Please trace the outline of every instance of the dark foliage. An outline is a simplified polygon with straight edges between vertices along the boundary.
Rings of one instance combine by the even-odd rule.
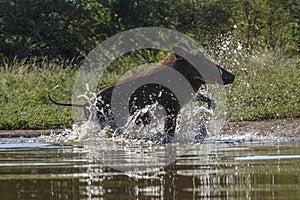
[[[235,42],[243,43],[249,49],[264,47],[273,48],[278,46],[290,55],[299,54],[300,34],[299,22],[300,16],[300,4],[298,0],[274,0],[270,1],[250,0],[241,1],[217,0],[198,1],[190,0],[145,0],[141,1],[135,0],[122,1],[118,0],[76,0],[72,1],[66,0],[0,0],[0,56],[9,60],[18,59],[29,59],[46,57],[51,60],[63,61],[84,56],[98,43],[119,32],[133,28],[151,26],[164,27],[180,31],[196,39],[205,47],[210,47],[215,45],[219,38],[227,34],[233,34]],[[75,59],[76,63],[81,59]]]

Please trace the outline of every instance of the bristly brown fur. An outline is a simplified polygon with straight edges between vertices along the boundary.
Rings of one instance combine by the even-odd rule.
[[[170,67],[172,67],[174,64],[176,60],[175,54],[173,53],[168,53],[166,57],[161,60],[158,64],[159,65],[164,65]]]

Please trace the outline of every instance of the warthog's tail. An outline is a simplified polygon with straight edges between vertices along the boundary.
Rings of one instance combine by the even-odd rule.
[[[53,89],[48,91],[48,97],[51,102],[57,105],[63,106],[78,107],[85,107],[85,104],[79,104],[65,103],[61,103],[56,101],[52,99],[51,94],[52,91],[58,87],[59,86],[54,87]]]

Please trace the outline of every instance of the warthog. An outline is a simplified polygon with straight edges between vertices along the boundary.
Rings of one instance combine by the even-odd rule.
[[[52,99],[49,92],[49,98],[54,104],[65,106],[77,106],[85,108],[85,116],[88,120],[92,116],[101,122],[105,120],[107,116],[112,114],[112,101],[113,91],[120,86],[125,87],[131,83],[135,83],[144,80],[152,80],[165,77],[170,78],[170,70],[172,70],[180,73],[189,84],[195,94],[198,101],[202,101],[208,103],[208,106],[213,108],[216,106],[213,100],[199,93],[198,91],[201,85],[209,83],[210,84],[223,84],[225,85],[233,83],[235,75],[206,59],[202,53],[190,51],[187,46],[177,46],[173,48],[175,53],[170,53],[158,64],[149,70],[139,74],[111,84],[99,89],[97,96],[86,103],[82,105],[66,104],[57,102]],[[175,133],[177,116],[182,106],[180,103],[185,103],[194,96],[190,93],[186,94],[180,102],[171,89],[161,84],[149,82],[138,88],[130,95],[127,94],[129,102],[128,112],[131,116],[139,110],[144,108],[148,105],[156,103],[160,104],[165,110],[166,114],[164,128],[164,135],[173,136]],[[146,125],[152,122],[149,112],[145,113],[140,113],[135,122],[137,125],[142,124]],[[212,66],[216,68],[214,72],[219,74],[211,75],[206,77],[202,76],[202,71],[208,70]],[[200,65],[201,68],[200,73],[190,62],[190,60],[202,59]],[[174,85],[181,85],[180,80],[172,80]],[[214,77],[221,77],[221,82]],[[91,107],[97,108],[92,110]]]

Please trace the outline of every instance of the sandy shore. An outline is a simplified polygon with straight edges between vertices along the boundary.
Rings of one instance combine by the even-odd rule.
[[[223,128],[222,134],[238,134],[240,135],[249,134],[264,136],[274,136],[279,137],[296,138],[300,138],[300,118],[289,118],[287,119],[274,119],[270,120],[254,121],[245,121],[227,122]]]
[[[249,134],[265,136],[271,136],[295,138],[300,138],[300,118],[289,118],[287,119],[277,119],[257,121],[245,121],[227,122],[223,128],[222,134],[238,134],[240,135]],[[60,129],[49,129],[47,130],[0,130],[0,137],[34,137],[42,135],[47,135],[53,133],[63,131]]]

